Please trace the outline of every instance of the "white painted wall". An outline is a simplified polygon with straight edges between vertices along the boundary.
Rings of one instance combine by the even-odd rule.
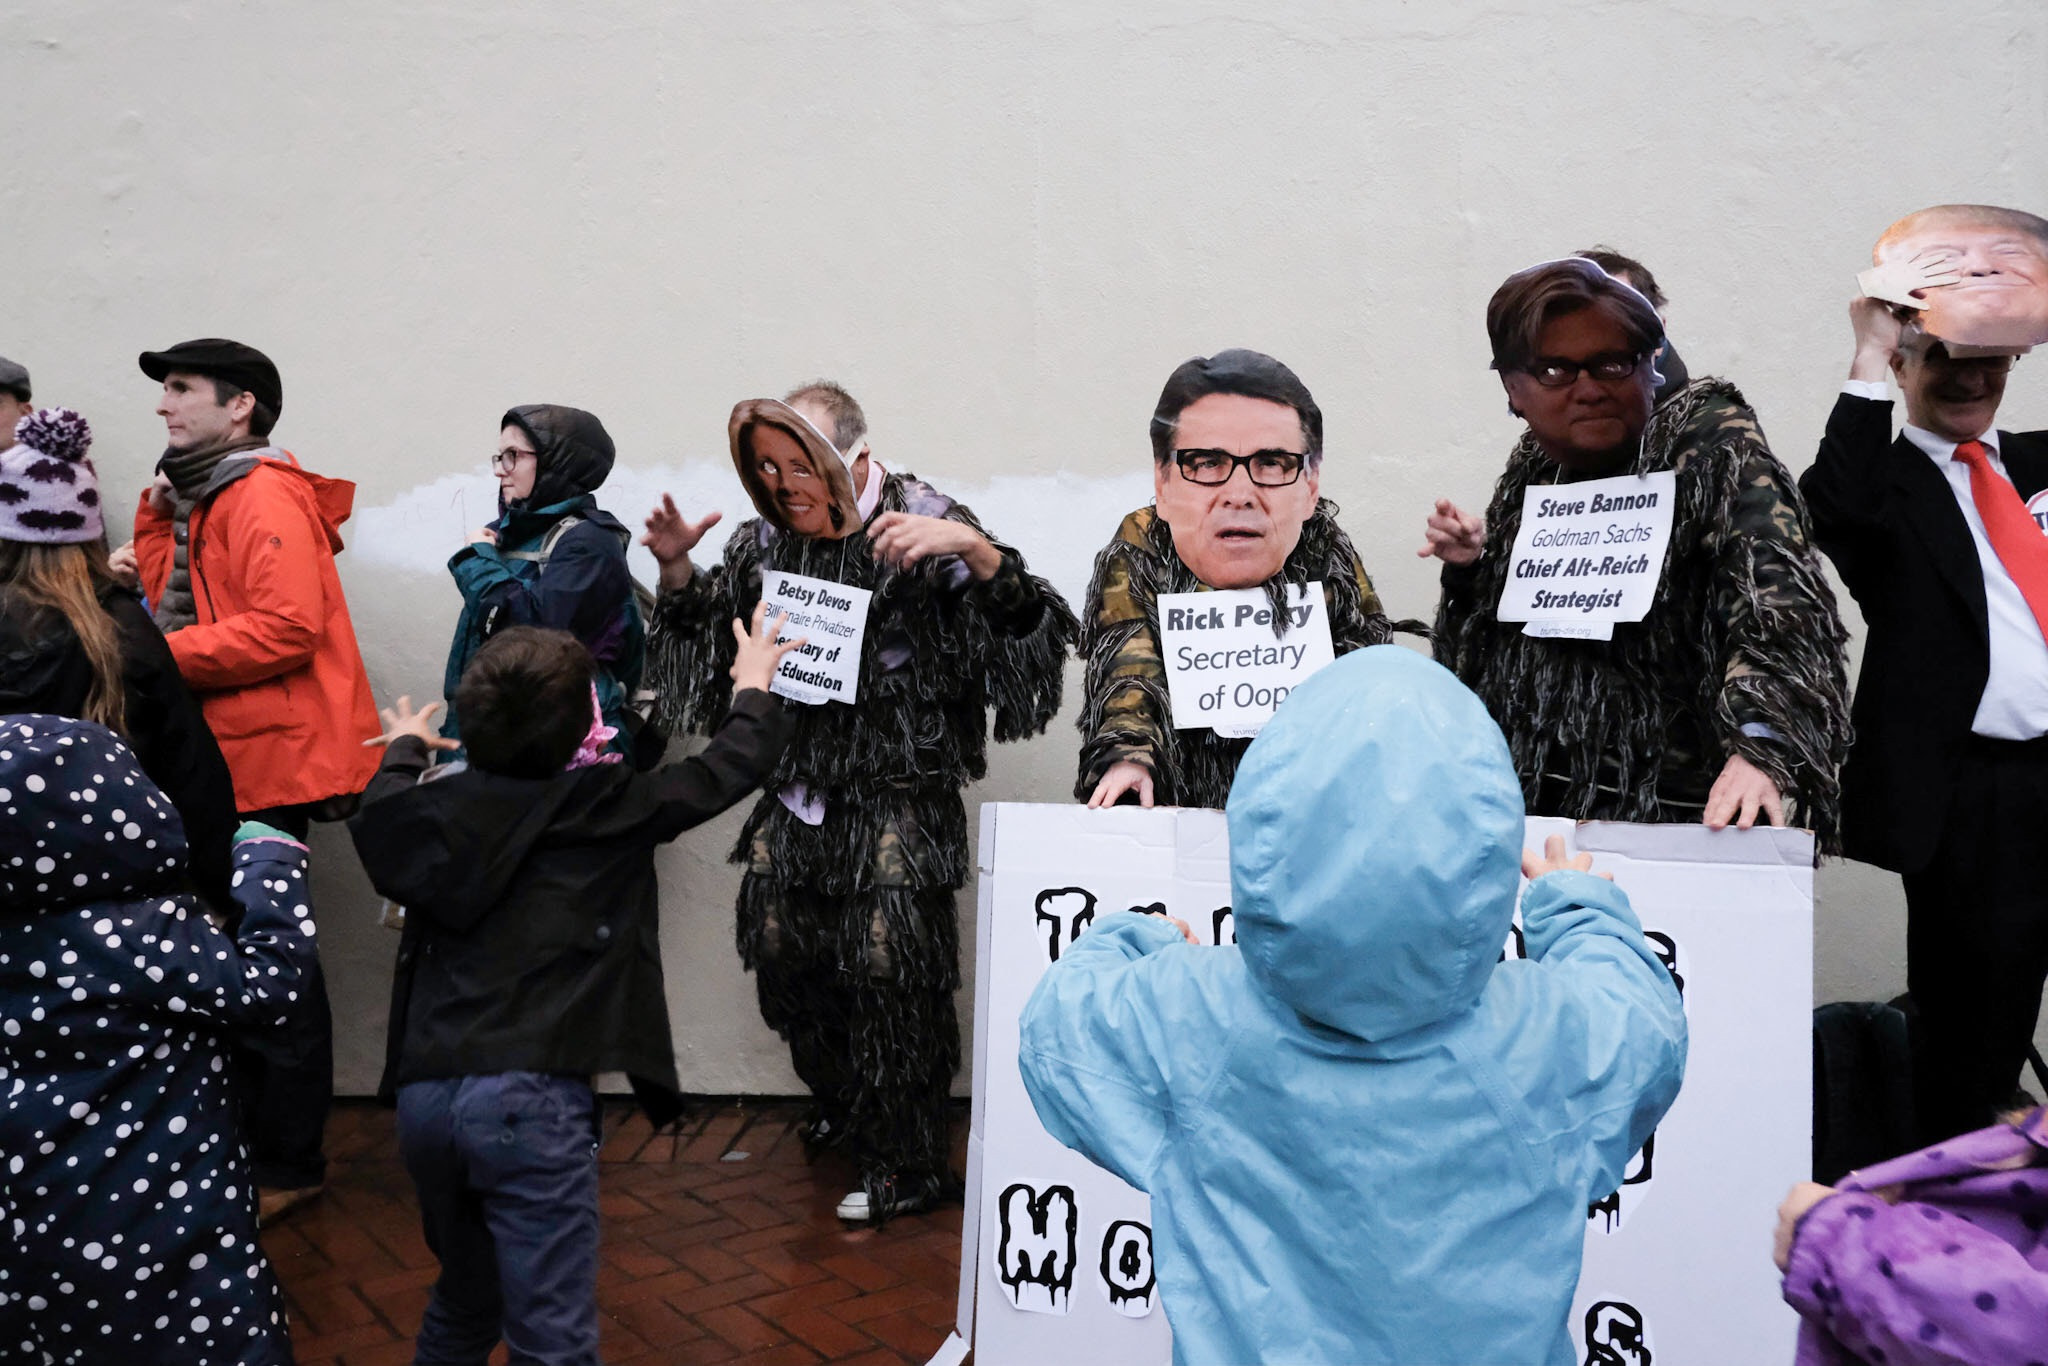
[[[134,353],[194,335],[234,335],[267,349],[287,379],[281,438],[317,469],[358,479],[361,511],[342,567],[379,695],[433,693],[458,600],[437,564],[490,508],[483,466],[502,409],[518,401],[572,402],[602,414],[623,454],[607,504],[631,520],[660,486],[737,517],[744,502],[723,458],[729,404],[824,373],[845,381],[870,409],[878,452],[960,493],[1068,591],[1145,484],[1145,421],[1164,375],[1186,355],[1251,344],[1294,364],[1329,415],[1326,483],[1396,615],[1430,615],[1435,576],[1411,553],[1431,497],[1482,503],[1516,429],[1485,363],[1484,300],[1509,270],[1601,240],[1646,259],[1672,297],[1672,333],[1693,369],[1741,382],[1789,466],[1805,467],[1847,360],[1846,293],[1876,231],[1907,209],[1955,198],[2048,207],[2048,13],[2034,0],[1907,7],[1825,0],[1722,0],[1714,5],[1495,3],[1092,4],[1066,0],[758,4],[495,4],[0,2],[0,107],[9,136],[0,193],[10,268],[0,292],[0,351],[32,367],[40,399],[78,405],[97,425],[99,469],[111,491],[140,488],[162,437]],[[730,946],[730,818],[685,838],[664,860],[670,978],[685,1086],[710,1092],[795,1089]],[[374,1082],[392,941],[339,831],[317,838],[324,949],[336,997],[342,1087]],[[1894,878],[1861,867],[1823,871],[1816,974],[1819,998],[1884,996],[1902,986],[1902,912]],[[1075,737],[1066,719],[1046,738],[1006,750],[971,799],[1058,800],[1071,782]],[[2032,360],[2018,370],[2006,426],[2048,425],[2048,393]]]

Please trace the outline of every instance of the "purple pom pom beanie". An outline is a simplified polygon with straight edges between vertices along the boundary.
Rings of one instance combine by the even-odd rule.
[[[95,471],[86,454],[92,441],[90,425],[78,412],[65,408],[44,408],[22,418],[13,432],[15,444],[0,453],[0,539],[19,542],[54,543],[81,543],[102,539],[104,527]]]

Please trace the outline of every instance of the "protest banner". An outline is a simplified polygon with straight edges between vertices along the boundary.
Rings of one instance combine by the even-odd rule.
[[[1797,1319],[1781,1299],[1766,1236],[1780,1198],[1810,1165],[1812,836],[1800,830],[1709,831],[1698,825],[1648,826],[1529,818],[1527,843],[1558,834],[1626,889],[1648,937],[1680,985],[1692,1041],[1683,1091],[1619,1189],[1589,1206],[1582,1274],[1570,1322],[1577,1358],[1595,1363],[1656,1361],[1661,1366],[1790,1359]],[[1225,817],[1216,811],[993,804],[982,807],[972,1120],[957,1332],[932,1360],[957,1363],[971,1344],[978,1366],[1086,1366],[1169,1361],[1171,1334],[1153,1283],[1147,1198],[1051,1138],[1038,1123],[1017,1069],[1018,1015],[1041,974],[1102,915],[1159,903],[1208,943],[1234,944]]]

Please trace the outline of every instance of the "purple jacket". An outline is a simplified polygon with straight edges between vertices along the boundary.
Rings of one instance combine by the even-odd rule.
[[[1797,1228],[1781,1292],[1802,1317],[1796,1366],[1929,1366],[1963,1364],[2043,1366],[2048,1360],[2048,1107],[2043,1106],[2013,1125],[1996,1125],[1852,1174],[1805,1214]],[[1870,1192],[1896,1184],[1905,1189],[1895,1205]]]

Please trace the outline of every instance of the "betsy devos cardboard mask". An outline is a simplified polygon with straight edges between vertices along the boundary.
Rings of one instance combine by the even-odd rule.
[[[1157,514],[1171,530],[1175,552],[1196,578],[1213,589],[1254,588],[1279,574],[1318,505],[1323,419],[1309,391],[1286,365],[1262,353],[1236,349],[1183,362],[1168,379],[1151,422]]]
[[[829,438],[793,407],[774,399],[750,399],[735,405],[728,424],[729,444],[736,471],[761,516],[785,532],[824,539],[841,539],[860,529],[862,524],[848,466]]]
[[[1873,249],[1874,268],[1858,277],[1864,294],[1919,311],[1921,329],[1946,343],[1987,352],[2016,352],[2048,341],[2048,221],[2030,213],[1991,205],[1940,205],[1910,214],[1888,227]]]

